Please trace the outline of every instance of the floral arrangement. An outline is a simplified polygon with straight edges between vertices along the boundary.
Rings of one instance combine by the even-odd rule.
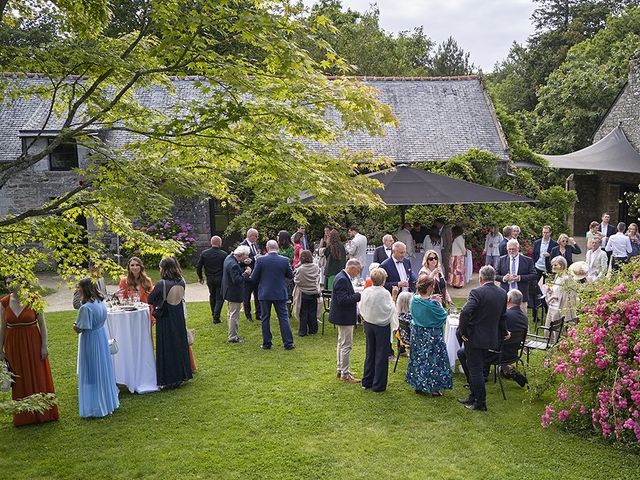
[[[594,430],[606,438],[625,443],[640,444],[640,292],[636,282],[618,283],[614,286],[608,285],[586,302],[579,324],[569,329],[567,337],[562,340],[552,356],[546,359],[545,365],[559,382],[552,402],[546,406],[541,422],[545,428],[556,422],[571,430]]]

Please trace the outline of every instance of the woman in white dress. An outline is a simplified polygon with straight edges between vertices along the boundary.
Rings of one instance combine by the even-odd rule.
[[[566,322],[570,321],[576,318],[576,293],[575,286],[567,268],[567,262],[565,258],[561,256],[556,256],[551,261],[551,267],[555,277],[552,284],[548,289],[546,295],[548,310],[545,324],[548,328],[552,322],[559,319],[564,316]]]

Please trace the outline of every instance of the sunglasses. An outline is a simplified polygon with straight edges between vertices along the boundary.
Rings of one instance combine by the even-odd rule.
[[[438,258],[436,257],[427,257],[428,262],[429,261],[433,261],[436,260],[437,262]]]

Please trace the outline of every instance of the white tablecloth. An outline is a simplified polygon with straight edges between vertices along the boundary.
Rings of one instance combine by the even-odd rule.
[[[456,337],[456,330],[458,326],[459,322],[459,316],[456,314],[450,314],[447,319],[445,326],[444,334],[444,338],[447,349],[448,356],[450,364],[452,371],[455,367],[455,363],[457,358],[457,351],[460,347],[458,341]]]
[[[148,307],[136,311],[108,312],[107,325],[110,338],[115,338],[118,344],[118,353],[112,356],[115,371],[116,383],[126,385],[130,393],[145,393],[158,391],[156,372],[156,367],[151,334],[150,315]]]

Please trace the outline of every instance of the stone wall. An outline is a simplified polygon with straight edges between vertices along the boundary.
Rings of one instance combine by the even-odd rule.
[[[636,150],[640,151],[640,57],[636,56],[630,60],[630,66],[627,83],[599,127],[594,136],[594,143],[598,141],[611,131],[617,126],[621,126],[627,138]]]

